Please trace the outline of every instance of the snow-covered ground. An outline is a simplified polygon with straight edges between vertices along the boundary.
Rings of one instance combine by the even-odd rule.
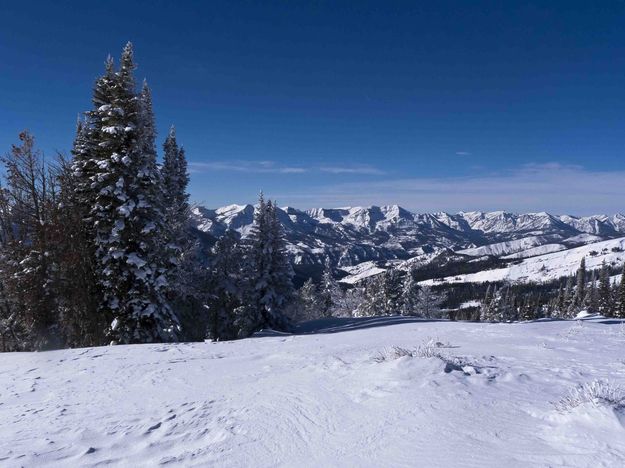
[[[322,329],[322,333],[257,337],[236,342],[122,346],[0,355],[0,466],[154,466],[165,462],[175,466],[353,466],[502,467],[625,466],[625,414],[609,406],[585,403],[569,411],[558,411],[553,405],[578,385],[602,378],[616,385],[625,385],[625,326],[614,320],[602,320],[493,324],[414,321],[407,318],[370,318],[306,324],[300,332]],[[393,346],[421,350],[410,356]],[[439,352],[443,357],[420,357]]]

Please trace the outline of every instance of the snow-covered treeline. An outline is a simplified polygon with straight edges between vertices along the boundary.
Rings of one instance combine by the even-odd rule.
[[[188,175],[184,150],[178,144],[173,126],[164,142],[163,164],[158,163],[155,124],[150,89],[145,81],[139,91],[134,80],[135,65],[131,43],[124,47],[118,67],[109,56],[104,73],[95,82],[91,108],[79,121],[70,160],[61,155],[51,163],[36,149],[34,138],[27,130],[19,135],[20,140],[2,160],[6,175],[0,189],[0,347],[3,351],[101,345],[107,343],[137,343],[203,339],[208,335],[218,339],[246,336],[262,328],[286,329],[289,325],[286,310],[293,300],[292,274],[274,204],[261,198],[255,217],[252,236],[243,243],[235,235],[222,238],[210,255],[189,228]]]

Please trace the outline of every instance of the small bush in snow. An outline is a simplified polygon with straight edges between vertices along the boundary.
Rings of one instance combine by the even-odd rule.
[[[415,357],[425,358],[438,357],[442,357],[438,347],[435,342],[429,341],[419,346],[414,350],[413,355]]]
[[[583,404],[589,403],[596,407],[601,406],[608,406],[617,409],[625,408],[625,392],[622,387],[615,385],[603,380],[595,380],[595,381],[581,385],[571,390],[569,394],[554,404],[557,410],[563,412],[569,411]]]
[[[386,348],[381,351],[373,358],[375,362],[381,363],[382,362],[395,360],[406,356],[413,357],[413,351],[408,349],[397,346],[392,346],[394,347]]]
[[[427,358],[437,357],[443,359],[443,357],[439,349],[452,347],[449,343],[445,343],[433,338],[429,338],[427,341],[415,348],[411,349],[395,346],[383,350],[374,357],[374,362],[382,362],[394,360],[406,356],[410,357]]]

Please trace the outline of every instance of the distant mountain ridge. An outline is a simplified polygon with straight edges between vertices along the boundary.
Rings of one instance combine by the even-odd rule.
[[[413,213],[397,205],[381,206],[334,208],[319,208],[304,210],[288,207],[278,209],[278,216],[284,227],[290,253],[296,266],[302,267],[323,265],[327,257],[337,267],[350,267],[368,261],[404,260],[441,250],[464,251],[498,243],[497,248],[485,249],[485,255],[509,255],[526,248],[535,248],[548,244],[561,245],[565,248],[625,236],[625,214],[578,217],[567,215],[553,215],[545,212],[518,214],[503,211],[485,212],[474,211],[451,214],[443,212],[429,213]],[[254,205],[230,205],[215,209],[198,207],[193,210],[193,221],[196,229],[210,236],[219,237],[228,229],[236,230],[244,237],[248,235],[253,219]],[[526,238],[525,242],[511,242]]]

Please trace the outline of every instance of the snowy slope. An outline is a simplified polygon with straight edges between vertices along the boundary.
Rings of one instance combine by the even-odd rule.
[[[518,259],[531,257],[539,255],[561,251],[567,248],[564,244],[546,244],[542,245],[517,252],[512,254],[503,256],[502,259]]]
[[[37,353],[4,354],[0,362],[0,466],[100,466],[147,467],[165,463],[169,466],[266,467],[386,466],[469,467],[616,467],[625,465],[625,416],[612,408],[588,403],[561,413],[552,405],[579,384],[602,378],[625,386],[625,331],[621,325],[589,321],[581,325],[566,321],[519,324],[486,324],[439,322],[416,322],[405,319],[376,318],[327,322],[327,331],[336,333],[258,337],[234,342],[104,347]],[[390,346],[414,348],[433,338],[448,347],[437,349],[447,359],[393,356]]]
[[[599,269],[604,261],[609,265],[622,265],[625,261],[625,237],[611,240],[595,243],[571,249],[547,254],[524,259],[519,263],[503,268],[482,271],[475,273],[454,276],[436,280],[428,280],[422,283],[427,284],[432,284],[497,281],[544,282],[556,279],[566,275],[573,274],[579,266],[581,259],[585,257],[587,270]]]
[[[523,251],[532,248],[546,244],[552,241],[554,237],[540,236],[531,236],[515,240],[490,244],[483,246],[472,248],[459,250],[457,253],[466,255],[479,257],[484,255],[499,256],[511,254]]]

